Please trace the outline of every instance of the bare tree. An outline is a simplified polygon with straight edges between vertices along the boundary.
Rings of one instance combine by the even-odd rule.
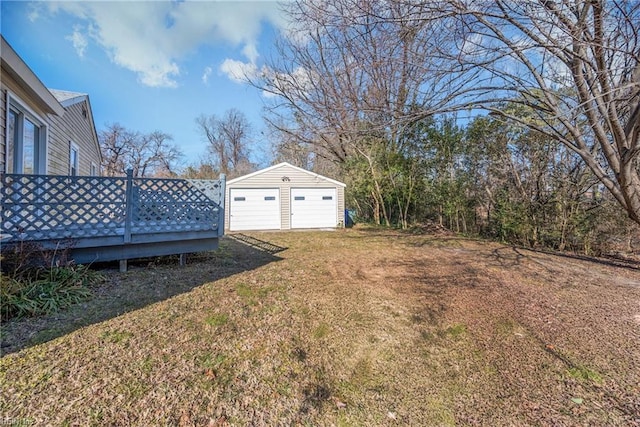
[[[228,150],[224,138],[220,135],[218,125],[219,121],[217,117],[213,114],[209,116],[202,114],[196,120],[196,126],[205,139],[208,145],[207,148],[213,159],[214,167],[216,169],[221,173],[228,174]]]
[[[106,176],[123,176],[128,166],[128,158],[131,152],[131,148],[139,137],[137,133],[128,130],[116,123],[100,131],[99,136],[99,141],[102,154],[103,162],[102,166],[103,172]]]
[[[100,132],[99,140],[103,156],[103,169],[106,176],[124,176],[127,170],[132,168],[134,177],[157,176],[175,176],[174,167],[182,155],[178,147],[171,143],[172,139],[170,135],[157,131],[147,134],[131,131],[116,123],[108,126]]]
[[[173,138],[169,135],[158,131],[155,131],[149,134],[143,135],[131,146],[130,167],[133,171],[133,175],[142,177],[147,176],[176,176],[173,168],[175,163],[182,155],[178,148],[170,142]]]
[[[406,129],[413,121],[423,119],[425,111],[436,111],[465,89],[456,79],[457,75],[449,70],[442,72],[441,58],[428,55],[440,45],[453,43],[442,38],[438,21],[430,19],[430,12],[416,4],[383,1],[331,0],[322,3],[300,0],[286,6],[291,21],[296,23],[298,29],[279,42],[279,58],[265,68],[260,82],[255,83],[274,96],[266,118],[271,127],[280,132],[289,152],[299,153],[305,150],[292,149],[292,143],[309,146],[315,156],[345,165],[354,157],[361,159],[366,165],[372,185],[370,195],[374,200],[375,218],[388,224],[391,220],[385,198],[385,181],[396,176],[385,173],[388,167],[380,153],[402,151]],[[397,179],[392,185],[405,181]]]
[[[473,89],[457,99],[452,108],[480,108],[559,141],[579,156],[635,222],[640,224],[640,177],[638,165],[640,145],[640,2],[633,0],[578,0],[574,1],[534,0],[528,1],[500,0],[481,2],[451,0],[424,5],[431,14],[449,22],[455,21],[449,34],[459,40],[457,49],[452,51],[438,50],[438,55],[449,56],[453,68],[456,63],[475,74],[465,77],[466,84]],[[507,103],[519,103],[535,111],[535,119],[519,117],[502,108]]]
[[[219,123],[219,127],[220,133],[225,140],[229,151],[229,165],[232,171],[242,174],[245,172],[249,163],[249,152],[248,145],[251,132],[251,127],[245,115],[237,109],[228,109],[225,113],[222,119]]]
[[[297,23],[297,29],[279,42],[279,57],[266,67],[258,84],[264,90],[275,96],[266,118],[269,124],[283,133],[293,135],[299,142],[314,146],[316,154],[341,162],[366,145],[367,138],[382,136],[397,145],[402,128],[410,118],[421,119],[425,110],[437,111],[439,106],[448,104],[453,95],[465,89],[456,84],[456,75],[440,72],[439,58],[428,56],[439,45],[452,42],[442,39],[434,23],[419,6],[400,2],[345,0],[318,2],[299,0],[286,6],[291,21]]]
[[[239,176],[252,171],[256,167],[249,161],[249,143],[251,136],[251,126],[244,114],[236,109],[228,109],[220,119],[214,115],[202,115],[196,119],[196,125],[208,144],[209,151],[213,158],[214,166],[221,172],[231,177]]]
[[[436,114],[457,111],[488,112],[562,143],[576,153],[634,221],[640,224],[640,176],[638,164],[640,149],[640,2],[633,0],[499,0],[491,1],[447,0],[427,2],[408,0],[327,0],[320,3],[309,0],[300,0],[284,5],[295,28],[279,45],[279,57],[262,70],[261,81],[253,83],[274,95],[266,120],[277,130],[310,147],[315,154],[342,163],[354,155],[367,161],[374,188],[372,195],[383,210],[383,174],[374,154],[382,147],[385,152],[402,151],[403,133],[416,122]],[[535,115],[513,115],[504,106],[517,103],[532,110]]]
[[[204,161],[200,161],[199,163],[188,165],[183,171],[181,175],[182,177],[190,179],[205,179],[210,180],[219,178],[219,172],[215,170],[211,163]]]

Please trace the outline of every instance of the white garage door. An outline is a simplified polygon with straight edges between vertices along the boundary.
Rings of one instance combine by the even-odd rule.
[[[229,204],[230,208],[229,213],[229,229],[233,231],[250,230],[268,230],[281,228],[280,213],[280,202],[279,189],[232,189],[230,191]]]
[[[337,227],[337,211],[336,188],[291,188],[291,228],[312,228]]]

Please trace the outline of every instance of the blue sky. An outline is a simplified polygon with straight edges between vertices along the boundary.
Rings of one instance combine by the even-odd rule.
[[[214,114],[220,117],[228,109],[235,108],[243,112],[253,127],[252,158],[261,166],[268,166],[270,158],[269,143],[261,133],[263,129],[262,113],[263,95],[259,90],[237,80],[243,72],[256,72],[273,53],[273,45],[276,35],[285,29],[285,22],[277,3],[272,1],[107,1],[30,2],[1,0],[1,33],[47,87],[89,94],[97,129],[104,129],[107,124],[119,123],[128,129],[145,133],[157,130],[170,134],[184,154],[183,164],[196,163],[206,155],[206,144],[196,129],[195,118],[202,114]]]

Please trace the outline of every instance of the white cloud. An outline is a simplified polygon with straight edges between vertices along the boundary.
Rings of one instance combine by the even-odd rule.
[[[72,34],[64,38],[71,41],[75,50],[80,58],[84,58],[84,53],[88,45],[87,40],[85,36],[81,31],[81,26],[74,26],[74,30]]]
[[[30,22],[35,22],[40,16],[40,4],[33,2],[35,3],[29,3],[28,8],[28,14],[27,16]]]
[[[266,87],[262,93],[264,97],[269,98],[276,97],[283,93],[296,93],[303,98],[306,94],[313,87],[313,80],[317,78],[315,74],[302,67],[296,67],[292,72],[286,73],[278,72],[269,68],[264,67],[261,71],[266,83]]]
[[[220,71],[224,74],[231,80],[237,83],[245,83],[249,80],[256,78],[258,74],[258,68],[256,64],[259,54],[254,43],[247,43],[242,50],[243,55],[249,60],[245,62],[228,58],[224,60],[220,66]]]
[[[89,30],[89,36],[106,51],[115,64],[135,72],[142,83],[149,86],[168,87],[177,87],[181,73],[180,62],[186,55],[195,51],[203,44],[228,43],[243,47],[242,52],[252,63],[258,59],[257,41],[262,29],[262,21],[268,21],[278,27],[285,24],[276,2],[166,2],[150,1],[128,2],[62,2],[46,3],[51,12],[64,12],[79,18]],[[80,33],[74,32],[70,39],[79,53],[84,52]]]
[[[248,79],[251,79],[257,77],[258,69],[254,63],[241,61],[230,59],[225,59],[220,67],[220,71],[226,75],[230,79],[238,83],[246,83]]]
[[[472,33],[462,40],[462,45],[460,49],[461,54],[466,58],[478,58],[482,56],[486,53],[484,49],[485,41],[483,35],[476,33]]]
[[[242,53],[248,58],[251,63],[256,63],[257,60],[259,55],[256,46],[252,43],[248,43],[250,44],[246,44],[242,50]]]
[[[303,94],[311,90],[313,86],[313,80],[318,78],[316,74],[309,70],[299,66],[295,68],[291,74],[284,74],[280,73],[274,80],[276,86],[284,93],[291,91],[296,91]]]
[[[206,67],[202,76],[202,80],[205,85],[208,85],[209,83],[209,78],[212,72],[212,68],[210,67]]]

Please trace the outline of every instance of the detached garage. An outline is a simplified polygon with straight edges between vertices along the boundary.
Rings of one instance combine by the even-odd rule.
[[[231,231],[256,230],[277,230],[343,227],[344,223],[344,192],[345,184],[292,165],[286,162],[228,181],[226,187],[226,199],[225,220],[226,228]]]

